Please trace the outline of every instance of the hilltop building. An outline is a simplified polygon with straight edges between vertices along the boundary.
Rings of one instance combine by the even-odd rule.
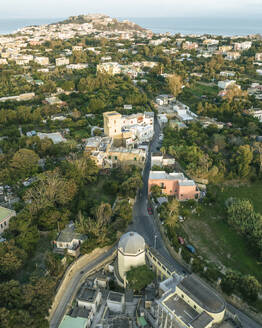
[[[122,236],[118,244],[117,259],[115,269],[115,275],[120,285],[126,285],[126,273],[133,267],[137,267],[146,264],[145,255],[145,246],[146,246],[144,238],[135,232],[128,232]]]
[[[160,292],[162,295],[161,299],[156,300],[157,306],[156,314],[157,322],[157,327],[162,328],[167,327],[174,328],[178,327],[199,328],[209,328],[216,324],[222,323],[225,313],[225,302],[215,291],[205,284],[192,273],[181,280],[175,276],[171,277],[160,283]]]
[[[149,142],[153,138],[154,130],[154,113],[150,112],[140,113],[128,115],[122,115],[115,111],[103,113],[104,121],[104,134],[114,139],[122,140],[122,141],[125,146],[129,146],[140,143],[145,142]]]

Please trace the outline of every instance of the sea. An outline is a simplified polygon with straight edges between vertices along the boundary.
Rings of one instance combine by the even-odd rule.
[[[179,33],[184,34],[207,34],[233,36],[238,35],[262,34],[262,19],[258,16],[252,17],[248,16],[243,18],[231,17],[179,17],[116,17],[121,20],[126,19],[134,22],[143,27],[151,30],[155,33],[164,33],[169,32],[173,34]],[[7,34],[12,33],[23,27],[31,25],[38,25],[54,23],[62,20],[66,18],[43,18],[39,19],[27,18],[23,19],[0,19],[0,34]]]

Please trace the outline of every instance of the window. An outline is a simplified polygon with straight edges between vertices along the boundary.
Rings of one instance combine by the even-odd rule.
[[[196,309],[196,305],[194,305],[194,309]]]
[[[138,158],[134,157],[134,161],[138,160],[136,159]]]
[[[114,120],[114,124],[116,124],[116,120]]]
[[[116,129],[114,131],[116,134]]]
[[[115,160],[117,160],[117,156],[115,156]]]
[[[165,189],[165,184],[163,183],[162,182],[160,187],[163,189]]]
[[[107,157],[110,159],[111,159],[111,156]]]
[[[5,227],[7,224],[5,220],[4,223]]]
[[[1,228],[3,228],[3,225],[1,223]]]

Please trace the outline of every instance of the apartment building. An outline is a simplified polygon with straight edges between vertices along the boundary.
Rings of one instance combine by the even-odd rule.
[[[128,115],[122,115],[117,112],[114,111],[110,112],[106,112],[103,114],[104,118],[104,134],[115,139],[122,139],[125,143],[127,145],[149,141],[152,139],[154,132],[154,113],[150,112],[140,113]]]
[[[236,43],[234,45],[234,50],[238,51],[242,51],[250,49],[252,45],[252,42],[250,41],[244,41],[246,42],[242,42]]]
[[[61,58],[57,58],[56,61],[56,66],[61,66],[68,65],[69,63],[69,59],[65,57],[59,57]]]
[[[116,75],[121,73],[122,69],[120,64],[116,62],[105,62],[107,63],[98,64],[97,67],[97,72],[110,74],[111,75]]]
[[[241,56],[241,54],[237,51],[233,51],[231,52],[227,52],[227,55],[225,59],[228,60],[236,60],[240,58]]]
[[[219,46],[219,51],[223,53],[226,53],[232,50],[233,47],[230,45],[222,45],[224,46]]]
[[[256,61],[262,61],[262,53],[256,53],[255,58]]]
[[[36,63],[42,66],[46,66],[49,65],[49,58],[47,57],[35,57],[34,59],[35,63]]]
[[[155,315],[157,319],[157,327],[162,328],[166,327],[173,328],[179,327],[198,328],[210,328],[219,324],[223,321],[225,314],[225,302],[218,294],[195,275],[191,274],[180,280],[178,276],[171,277],[160,283],[160,293],[162,297],[156,301],[157,307]]]
[[[198,44],[195,42],[185,41],[182,45],[182,49],[187,50],[196,50],[198,48]]]
[[[148,191],[150,195],[152,186],[155,185],[159,186],[164,194],[172,196],[176,196],[177,199],[183,201],[181,200],[197,199],[200,193],[194,181],[193,180],[189,180],[185,177],[183,173],[171,173],[169,174],[164,171],[150,171],[148,183]]]

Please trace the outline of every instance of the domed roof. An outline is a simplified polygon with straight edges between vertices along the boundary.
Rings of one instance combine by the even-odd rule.
[[[127,232],[127,233],[123,235],[120,239],[118,246],[118,249],[123,253],[132,254],[136,254],[141,252],[145,250],[145,241],[143,237],[137,233],[135,232]]]

